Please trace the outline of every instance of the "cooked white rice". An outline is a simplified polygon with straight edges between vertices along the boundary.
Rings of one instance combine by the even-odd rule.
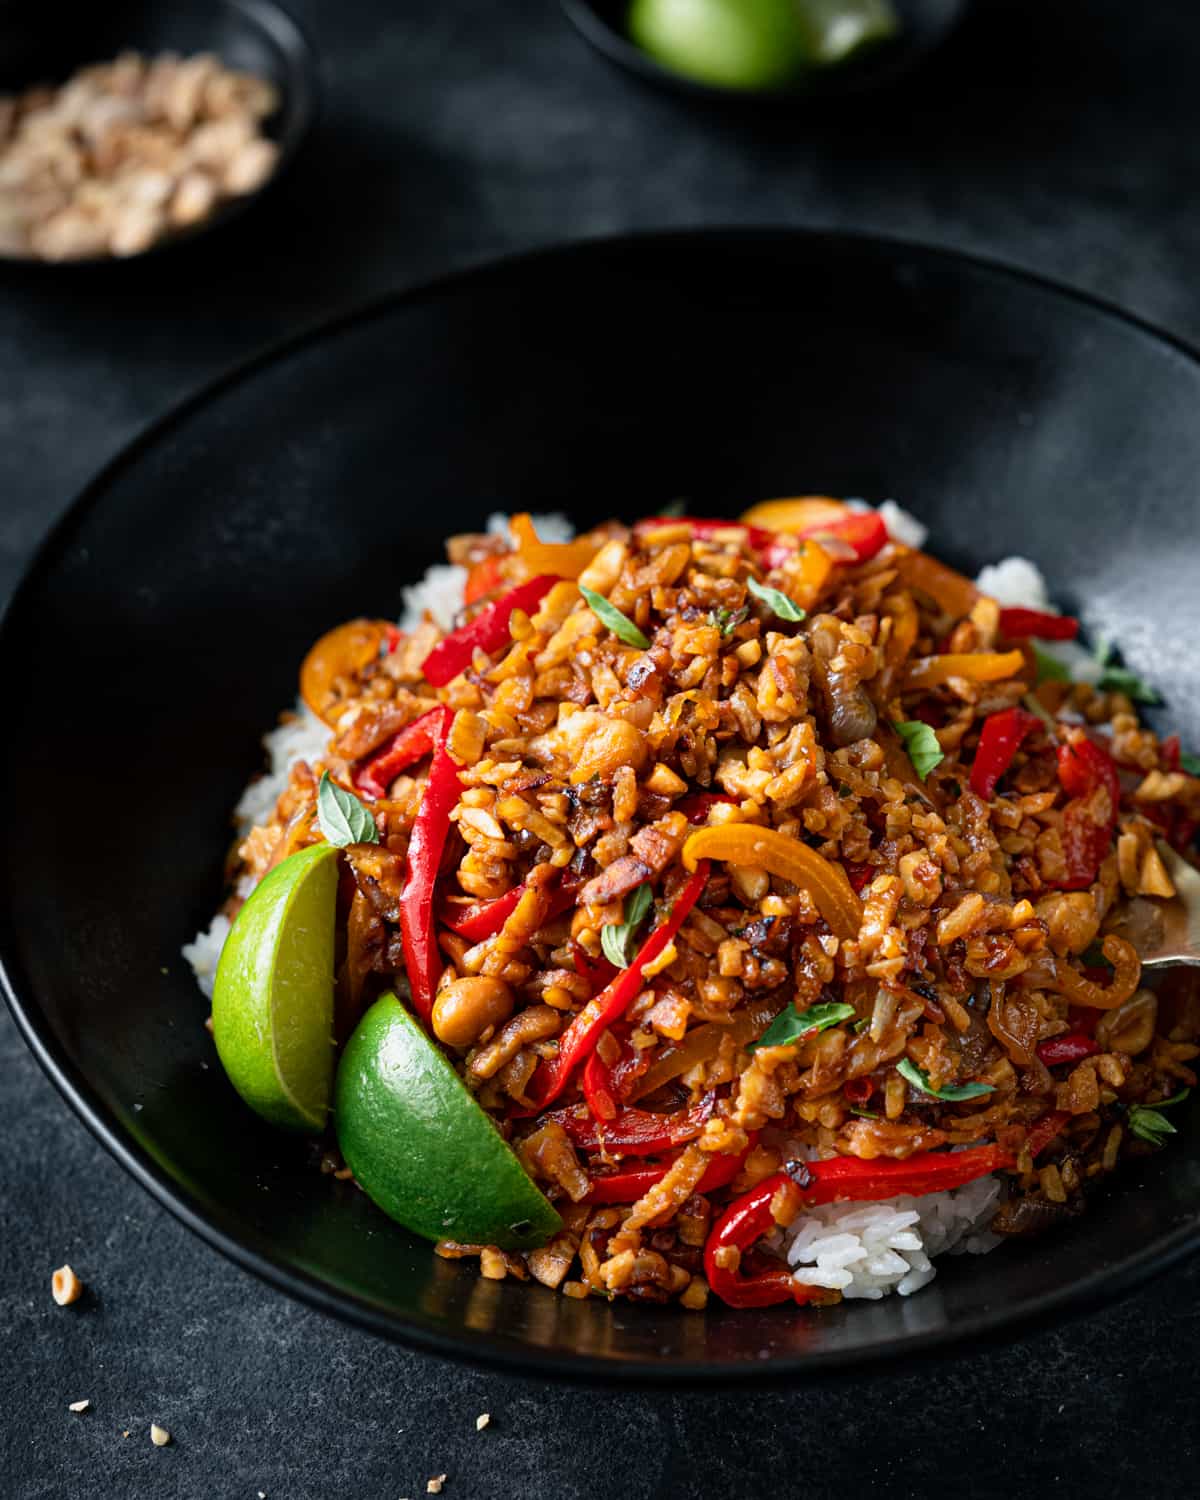
[[[995,1176],[979,1179],[960,1188],[920,1197],[902,1196],[884,1202],[832,1204],[816,1208],[801,1216],[775,1243],[803,1284],[841,1291],[844,1298],[877,1300],[894,1291],[905,1297],[929,1283],[936,1273],[932,1258],[945,1253],[986,1253],[1002,1241],[986,1228],[999,1204],[1003,1184]]]
[[[1027,558],[1013,556],[983,567],[975,581],[976,586],[1004,606],[1055,612],[1044,577],[1037,565]],[[1038,641],[1039,651],[1060,663],[1075,681],[1097,683],[1103,673],[1103,668],[1093,655],[1075,640],[1062,641]]]
[[[951,1191],[915,1198],[905,1196],[878,1203],[825,1205],[802,1216],[789,1232],[778,1232],[768,1244],[786,1256],[803,1283],[840,1290],[845,1298],[878,1299],[894,1291],[906,1297],[935,1278],[934,1257],[944,1253],[985,1253],[1001,1241],[986,1230],[1003,1190],[1000,1180],[991,1176]],[[269,769],[247,785],[234,811],[239,834],[268,820],[296,760],[319,760],[328,743],[329,729],[300,701],[292,714],[262,738]],[[411,631],[427,611],[447,630],[461,605],[466,569],[441,563],[430,568],[419,582],[403,589],[400,628]],[[983,570],[976,584],[1003,603],[1048,608],[1045,584],[1036,566],[1024,559],[1011,558]],[[211,998],[217,963],[231,924],[222,914],[181,950],[205,996]],[[878,508],[892,539],[919,548],[927,541],[928,528],[890,499]],[[565,516],[534,516],[538,537],[547,542],[568,541],[575,532]],[[508,530],[508,516],[498,513],[488,517],[487,531],[501,535]],[[864,500],[847,502],[856,510],[871,509]]]

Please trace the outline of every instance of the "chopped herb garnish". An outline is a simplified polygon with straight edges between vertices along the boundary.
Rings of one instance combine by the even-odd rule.
[[[1177,1133],[1177,1129],[1160,1111],[1165,1108],[1181,1102],[1188,1097],[1190,1090],[1186,1088],[1175,1095],[1152,1106],[1135,1105],[1129,1112],[1128,1123],[1132,1133],[1153,1146],[1161,1146],[1168,1135]]]
[[[707,617],[707,623],[718,630],[722,638],[728,638],[749,615],[749,610],[744,607],[734,612],[723,606],[714,611],[710,611]]]
[[[994,1092],[993,1086],[974,1082],[940,1088],[933,1087],[926,1073],[908,1058],[903,1058],[897,1065],[897,1071],[912,1085],[931,1097],[944,1101],[955,1102],[980,1097]]]
[[[1117,661],[1117,650],[1111,642],[1101,638],[1096,645],[1095,658],[1103,671],[1097,685],[1101,690],[1122,692],[1132,700],[1141,704],[1152,705],[1162,704],[1163,700],[1156,690],[1133,672]]]
[[[1180,756],[1180,768],[1190,776],[1200,777],[1200,757],[1188,752],[1182,752]]]
[[[373,816],[355,795],[334,783],[326,770],[320,778],[317,801],[318,823],[327,841],[332,845],[340,848],[355,843],[379,843],[379,833]]]
[[[646,919],[653,905],[653,893],[649,883],[643,883],[626,898],[624,906],[624,922],[604,924],[600,932],[602,950],[610,963],[619,968],[626,968],[631,961],[630,944],[638,929]]]
[[[869,1024],[869,1019],[864,1018],[856,1021],[851,1029],[856,1034],[860,1034],[868,1028]]]
[[[603,596],[588,588],[581,585],[580,590],[585,600],[597,618],[625,643],[643,650],[648,649],[650,642],[638,626]]]
[[[1071,682],[1070,671],[1059,661],[1031,640],[1029,643],[1035,660],[1037,682],[1052,681]]]
[[[924,781],[928,775],[945,757],[932,727],[921,721],[902,721],[894,725],[903,742],[910,760],[919,778]]]
[[[817,1003],[797,1015],[793,1006],[787,1006],[775,1019],[760,1039],[749,1046],[748,1050],[753,1051],[760,1047],[786,1046],[806,1036],[824,1030],[855,1015],[854,1007],[844,1002]]]
[[[746,583],[749,591],[768,606],[780,618],[789,622],[802,622],[807,616],[807,612],[781,591],[749,578]]]
[[[849,1112],[855,1116],[870,1119],[877,1119],[881,1118],[878,1113],[859,1107],[852,1107]]]
[[[1085,967],[1112,967],[1105,955],[1104,955],[1101,941],[1094,941],[1080,956]]]

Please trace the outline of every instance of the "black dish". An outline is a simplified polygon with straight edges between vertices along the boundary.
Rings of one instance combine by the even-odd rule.
[[[1119,1294],[1200,1244],[1200,1144],[1194,1102],[1175,1114],[1182,1133],[1060,1234],[999,1249],[983,1263],[953,1259],[919,1296],[822,1310],[685,1313],[566,1300],[541,1288],[480,1281],[470,1266],[440,1261],[349,1187],[317,1175],[304,1148],[257,1122],[227,1086],[202,1026],[206,1008],[177,952],[218,900],[227,812],[258,759],[258,736],[293,695],[300,656],[322,629],[353,614],[396,612],[401,584],[440,556],[443,537],[499,507],[570,508],[580,521],[642,513],[674,495],[716,515],[763,496],[810,491],[899,497],[934,526],[939,552],[967,566],[1020,550],[1044,565],[1058,598],[1124,645],[1130,666],[1164,688],[1187,745],[1200,742],[1200,685],[1194,567],[1200,439],[1200,364],[1182,348],[1117,313],[1028,277],[942,252],[843,236],[741,231],[603,242],[502,263],[381,304],[238,372],[155,428],[97,478],[30,568],[0,631],[0,668],[8,713],[0,754],[7,824],[0,878],[0,948],[11,1006],[32,1049],[89,1126],[158,1199],[217,1247],[279,1286],[354,1321],[427,1350],[544,1373],[675,1382],[823,1372],[1012,1331]]]
[[[205,221],[170,235],[131,260],[171,249],[234,219],[273,188],[292,162],[313,122],[318,101],[315,68],[309,44],[293,18],[273,0],[175,0],[167,6],[149,0],[118,0],[98,6],[79,0],[51,0],[42,6],[31,0],[0,0],[0,93],[16,92],[35,84],[62,82],[82,65],[111,59],[127,49],[150,55],[171,50],[182,55],[211,51],[229,66],[270,79],[279,91],[280,107],[264,125],[264,133],[280,147],[275,172],[256,192],[224,201]],[[76,267],[113,262],[121,258],[103,256],[51,263],[35,257],[0,257],[0,264]]]
[[[745,107],[750,105],[775,106],[854,95],[886,86],[918,66],[959,26],[973,0],[893,0],[903,28],[899,36],[860,58],[839,66],[816,70],[788,84],[765,89],[741,90],[718,87],[683,75],[658,62],[629,38],[625,23],[629,0],[561,0],[563,11],[586,40],[606,58],[648,82],[693,99]]]

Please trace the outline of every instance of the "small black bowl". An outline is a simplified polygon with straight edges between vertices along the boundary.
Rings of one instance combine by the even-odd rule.
[[[901,32],[895,39],[844,65],[814,70],[783,86],[742,90],[711,85],[678,72],[658,62],[631,40],[624,25],[629,0],[560,0],[565,13],[587,41],[604,56],[648,82],[694,99],[744,106],[755,105],[778,106],[865,92],[886,86],[918,65],[951,34],[968,12],[973,0],[892,0],[901,19]]]
[[[132,50],[150,56],[170,50],[184,56],[202,52],[215,53],[225,65],[269,79],[279,92],[280,104],[263,131],[280,149],[275,171],[257,192],[224,200],[210,217],[193,226],[176,231],[130,259],[136,261],[171,248],[231,221],[271,189],[293,160],[315,117],[318,98],[312,49],[295,20],[273,0],[175,0],[167,6],[150,0],[114,0],[110,4],[92,5],[83,0],[49,0],[39,5],[26,0],[0,0],[0,94],[17,92],[37,84],[63,82],[82,65],[114,59],[121,51]],[[76,267],[125,259],[103,256],[51,262],[32,257],[0,257],[0,264]]]

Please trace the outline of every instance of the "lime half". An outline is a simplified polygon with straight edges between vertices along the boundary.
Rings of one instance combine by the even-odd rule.
[[[337,850],[325,842],[290,855],[264,877],[242,907],[226,940],[216,971],[212,1005],[213,1035],[223,1067],[239,1094],[256,1112],[274,1124],[298,1131],[320,1133],[328,1117],[333,1075],[334,935],[338,875]]]
[[[429,1239],[524,1249],[542,1244],[562,1226],[559,1215],[532,1181],[487,1114],[482,1110],[449,1062],[393,994],[382,996],[367,1012],[346,1045],[336,1076],[334,1115],[339,1146],[358,1183],[384,1212],[412,1231]]]

